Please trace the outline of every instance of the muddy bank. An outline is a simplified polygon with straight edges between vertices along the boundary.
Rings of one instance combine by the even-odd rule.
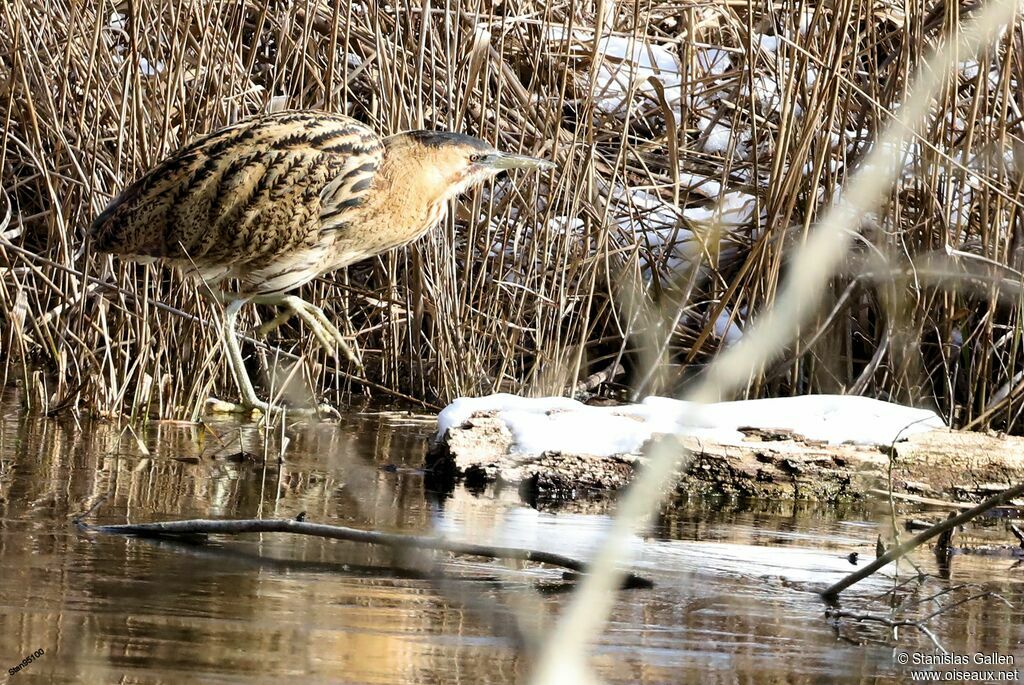
[[[480,412],[458,426],[450,427],[428,453],[428,467],[441,476],[477,484],[496,482],[519,487],[526,493],[573,498],[619,489],[628,484],[655,440],[672,440],[693,454],[674,488],[680,494],[720,494],[747,497],[822,500],[831,501],[864,498],[872,488],[888,489],[891,469],[892,491],[939,499],[976,500],[1024,479],[1024,439],[945,430],[916,434],[892,445],[836,445],[807,439],[788,430],[744,429],[745,439],[740,444],[723,444],[696,437],[657,436],[636,452],[601,456],[550,451],[531,456],[513,453],[513,436],[504,422],[492,413]]]

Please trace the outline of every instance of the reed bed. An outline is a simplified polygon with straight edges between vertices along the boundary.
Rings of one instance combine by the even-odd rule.
[[[501,179],[462,201],[443,226],[416,245],[323,278],[302,291],[355,338],[366,364],[365,375],[325,357],[295,323],[247,347],[285,393],[350,402],[356,395],[436,406],[458,395],[504,391],[538,394],[573,392],[581,380],[621,363],[626,371],[599,389],[623,396],[679,392],[743,334],[747,322],[773,301],[792,254],[890,120],[928,46],[959,25],[971,6],[914,2],[646,3],[455,0],[409,4],[312,0],[215,3],[139,0],[133,3],[9,0],[0,7],[0,218],[0,306],[6,318],[0,341],[3,379],[33,411],[195,418],[209,395],[234,395],[217,337],[218,306],[202,296],[201,287],[159,267],[124,264],[85,249],[89,222],[127,182],[186,141],[244,116],[284,107],[344,111],[386,133],[412,128],[452,129],[480,135],[504,149],[548,156],[559,164],[553,175]],[[1024,378],[1020,331],[1021,245],[1021,24],[1017,24],[978,60],[966,60],[935,103],[923,134],[897,151],[903,172],[882,208],[859,223],[845,269],[831,280],[822,310],[783,357],[749,379],[746,396],[845,391],[935,408],[954,425],[1020,432]],[[248,332],[273,312],[253,307],[245,311]]]

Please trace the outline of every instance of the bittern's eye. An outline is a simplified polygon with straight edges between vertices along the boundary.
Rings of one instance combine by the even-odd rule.
[[[475,154],[470,156],[469,161],[472,163],[479,163],[484,159],[485,155],[481,154]]]

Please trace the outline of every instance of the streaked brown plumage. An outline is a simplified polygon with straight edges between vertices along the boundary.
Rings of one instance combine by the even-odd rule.
[[[499,152],[482,140],[451,132],[413,131],[382,139],[366,126],[346,116],[310,111],[289,111],[249,119],[206,136],[174,153],[124,190],[95,221],[91,232],[93,248],[137,260],[164,260],[215,285],[234,279],[239,286],[226,295],[225,334],[231,364],[246,406],[268,409],[256,396],[243,365],[234,330],[238,309],[247,301],[283,305],[302,318],[329,351],[337,344],[352,358],[341,335],[318,308],[286,292],[320,275],[416,240],[441,220],[450,198],[505,169],[535,167],[550,164],[534,158]]]

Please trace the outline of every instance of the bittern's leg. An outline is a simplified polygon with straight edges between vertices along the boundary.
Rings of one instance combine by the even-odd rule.
[[[272,297],[259,297],[256,301],[268,304],[275,304],[285,307],[286,311],[282,313],[260,328],[260,333],[265,333],[281,325],[293,315],[298,316],[312,332],[322,347],[331,355],[335,356],[335,345],[341,348],[347,359],[362,368],[361,360],[350,349],[344,336],[328,318],[320,308],[295,295],[281,295]]]
[[[229,364],[242,398],[242,406],[250,409],[255,408],[267,413],[270,408],[267,402],[260,400],[248,375],[237,336],[236,329],[237,316],[241,307],[245,304],[245,300],[236,299],[228,303],[224,312],[224,324],[222,333],[227,351]]]
[[[241,395],[242,402],[237,404],[211,399],[209,409],[214,412],[241,413],[249,412],[253,409],[257,409],[266,414],[282,408],[273,406],[259,398],[246,370],[236,331],[237,316],[246,300],[231,300],[225,307],[223,328],[222,333],[227,351],[229,365]],[[302,408],[289,408],[288,412],[290,416],[313,417],[320,415],[339,416],[337,410],[325,404],[314,409]]]

